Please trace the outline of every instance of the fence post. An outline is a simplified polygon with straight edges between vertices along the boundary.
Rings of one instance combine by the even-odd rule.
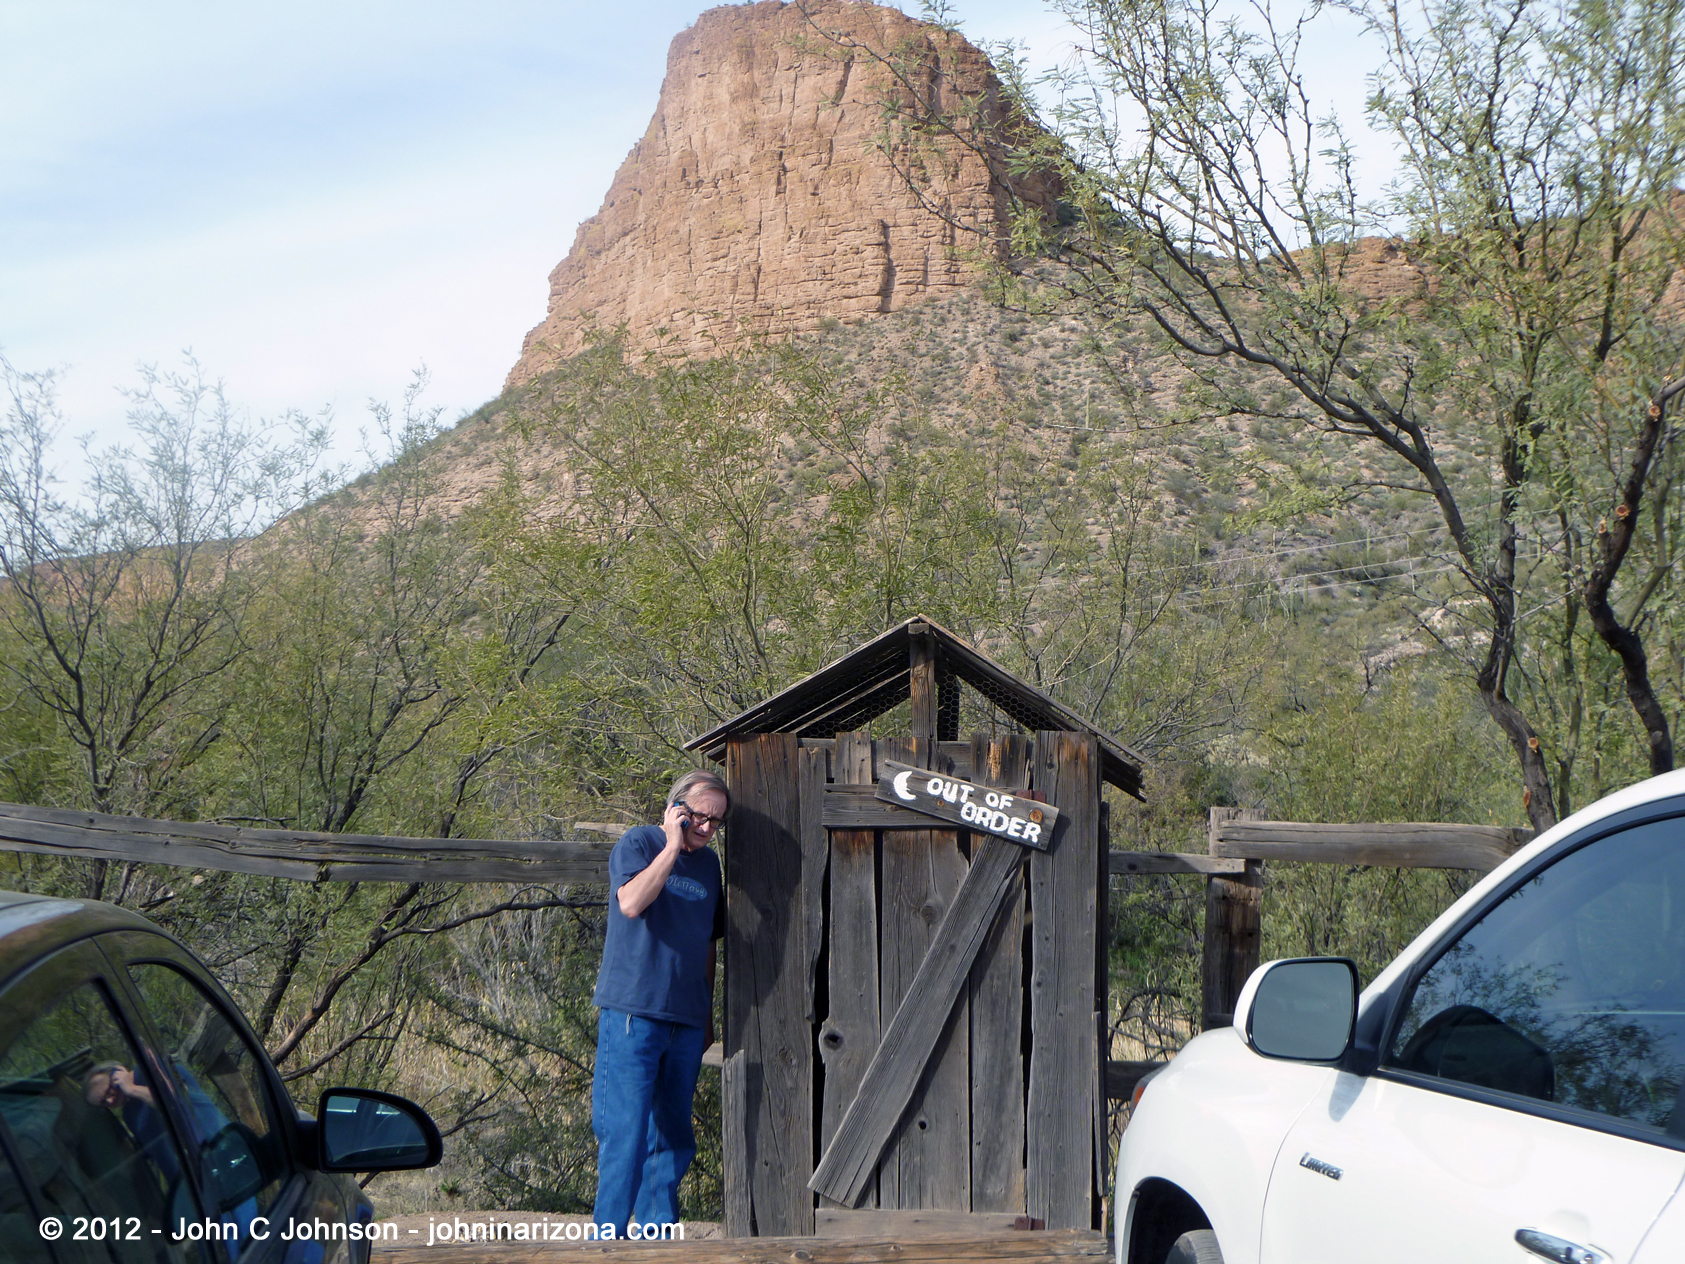
[[[1261,939],[1262,867],[1260,860],[1247,859],[1244,874],[1235,877],[1211,876],[1207,882],[1202,964],[1202,1031],[1232,1024],[1237,998],[1247,978],[1259,963]],[[1258,810],[1215,807],[1210,809],[1208,836],[1210,854],[1217,853],[1217,826],[1223,821],[1264,819]]]

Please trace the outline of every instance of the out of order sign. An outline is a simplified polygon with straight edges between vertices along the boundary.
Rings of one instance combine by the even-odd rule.
[[[1045,852],[1050,847],[1059,810],[1047,804],[892,761],[881,759],[876,798],[982,833],[993,834]]]

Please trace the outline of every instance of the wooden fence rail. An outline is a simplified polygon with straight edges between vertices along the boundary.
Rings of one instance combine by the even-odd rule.
[[[356,835],[166,821],[0,803],[0,850],[202,869],[313,881],[390,881],[606,883],[610,846],[607,842],[446,839]],[[1207,854],[1109,852],[1108,869],[1113,874],[1193,874],[1207,877],[1207,904],[1203,954],[1203,1026],[1229,1023],[1240,987],[1259,961],[1263,860],[1489,871],[1532,838],[1531,830],[1441,823],[1327,824],[1246,819],[1232,808],[1211,809]],[[1106,1065],[1107,1096],[1124,1096],[1153,1064],[1112,1062]],[[837,797],[826,811],[843,811],[844,796]],[[612,833],[618,826],[587,827]]]
[[[1490,872],[1533,837],[1531,829],[1436,823],[1331,824],[1242,819],[1220,819],[1212,817],[1210,856],[1254,860],[1282,860],[1387,867],[1419,867]]]
[[[1244,872],[1234,876],[1214,872],[1208,877],[1202,970],[1202,1026],[1207,1029],[1230,1024],[1241,987],[1260,962],[1264,860],[1273,860],[1377,866],[1458,869],[1489,873],[1534,836],[1529,829],[1438,823],[1389,823],[1333,824],[1270,821],[1234,808],[1211,808],[1208,829],[1209,857],[1243,862]]]
[[[606,883],[610,844],[543,840],[478,840],[371,836],[175,822],[79,811],[0,804],[0,850],[79,858],[148,863],[312,881],[389,881]]]

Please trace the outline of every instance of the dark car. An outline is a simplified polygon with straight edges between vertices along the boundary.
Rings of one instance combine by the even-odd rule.
[[[136,914],[101,903],[0,892],[0,1258],[25,1264],[353,1264],[367,1260],[374,1235],[371,1204],[348,1173],[428,1167],[440,1159],[439,1131],[421,1107],[388,1094],[340,1087],[323,1093],[314,1119],[295,1110],[278,1073],[235,1005],[195,957],[158,927]]]

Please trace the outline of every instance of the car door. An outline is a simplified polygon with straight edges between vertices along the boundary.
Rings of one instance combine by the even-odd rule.
[[[1685,1081],[1685,820],[1674,818],[1633,825],[1553,857],[1508,884],[1406,974],[1383,1039],[1381,1067],[1371,1076],[1334,1072],[1295,1123],[1276,1158],[1265,1202],[1260,1258],[1271,1262],[1435,1260],[1437,1264],[1545,1257],[1626,1264],[1685,1175],[1685,1111],[1677,1109]]]
[[[190,1149],[197,1154],[197,1175],[208,1220],[218,1227],[223,1258],[233,1264],[333,1264],[346,1258],[348,1244],[342,1239],[316,1240],[310,1232],[318,1222],[331,1227],[346,1224],[347,1209],[337,1182],[307,1169],[293,1153],[293,1130],[286,1122],[291,1103],[260,1047],[193,958],[164,937],[135,931],[101,935],[100,946],[112,958],[159,1063],[165,1070]]]
[[[1685,1186],[1670,1199],[1660,1216],[1651,1226],[1631,1264],[1674,1264],[1685,1256]]]
[[[0,1145],[0,1241],[6,1242],[10,1264],[54,1264],[50,1242],[42,1237],[40,1229],[46,1213],[34,1200],[18,1166],[7,1152],[5,1145]]]
[[[54,1264],[207,1264],[200,1243],[182,1240],[169,1231],[177,1216],[199,1216],[192,1183],[184,1179],[186,1156],[158,1100],[144,1089],[158,1074],[112,988],[106,960],[89,943],[66,947],[44,958],[0,992],[0,1146],[20,1187],[10,1200],[27,1207],[34,1232],[22,1259],[49,1257]]]

